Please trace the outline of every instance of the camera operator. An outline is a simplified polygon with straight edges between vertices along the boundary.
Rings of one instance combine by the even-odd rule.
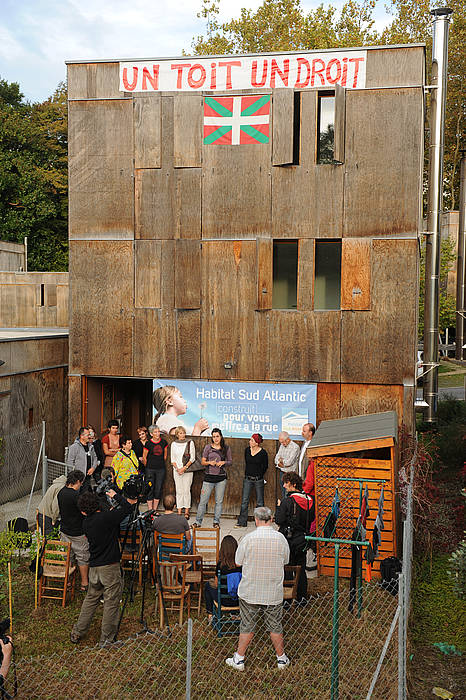
[[[1,689],[3,689],[3,682],[7,675],[10,667],[13,649],[11,636],[6,635],[0,638],[1,663],[0,668],[0,696],[3,697],[1,694]]]
[[[88,585],[89,555],[89,548],[87,539],[84,534],[82,525],[83,521],[83,516],[77,504],[77,500],[82,489],[85,478],[84,472],[74,469],[68,473],[65,486],[59,492],[57,496],[60,516],[60,540],[71,543],[72,558],[73,562],[77,562],[80,571],[81,581],[81,591],[86,590]]]
[[[102,510],[98,496],[91,492],[84,493],[78,499],[78,506],[84,516],[83,529],[89,543],[90,554],[89,587],[81,609],[79,617],[71,632],[71,641],[76,644],[86,634],[102,595],[104,602],[100,646],[114,643],[118,625],[118,611],[122,588],[122,579],[120,567],[121,554],[118,540],[120,525],[138,499],[125,498],[112,489],[106,493],[117,502],[118,506],[110,510]]]

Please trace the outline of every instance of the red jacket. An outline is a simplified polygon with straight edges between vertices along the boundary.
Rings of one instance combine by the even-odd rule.
[[[315,463],[312,458],[309,463],[303,484],[303,492],[314,497],[315,497]]]

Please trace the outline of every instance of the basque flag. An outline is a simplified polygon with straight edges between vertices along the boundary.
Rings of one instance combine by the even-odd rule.
[[[263,144],[269,143],[270,101],[270,95],[247,95],[243,96],[219,97],[204,97],[204,144],[209,145],[226,145]]]

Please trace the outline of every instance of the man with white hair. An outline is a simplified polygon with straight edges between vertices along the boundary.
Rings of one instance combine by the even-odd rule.
[[[287,497],[287,493],[283,486],[283,477],[285,473],[293,471],[298,472],[298,462],[300,455],[300,449],[297,443],[293,442],[290,437],[288,432],[283,431],[279,433],[278,439],[280,444],[280,447],[275,457],[275,465],[280,471],[280,482],[283,499]]]
[[[272,512],[267,506],[261,506],[254,510],[256,529],[242,538],[235,554],[235,564],[242,567],[242,576],[238,589],[238,595],[241,621],[237,650],[232,657],[225,659],[228,666],[240,671],[244,671],[245,653],[254,635],[255,626],[259,616],[263,615],[265,625],[269,632],[277,657],[277,668],[283,670],[291,663],[284,651],[283,629],[282,624],[284,567],[289,561],[290,550],[286,538],[272,527]]]

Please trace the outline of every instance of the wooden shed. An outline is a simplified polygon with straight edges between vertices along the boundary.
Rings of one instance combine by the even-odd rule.
[[[70,440],[80,425],[89,422],[101,431],[109,418],[118,418],[128,433],[152,420],[151,390],[154,377],[173,385],[180,379],[222,382],[313,383],[316,388],[315,422],[381,411],[395,411],[399,422],[413,429],[417,335],[418,253],[422,191],[425,61],[425,46],[413,45],[269,55],[190,57],[136,61],[68,61],[69,140],[70,335],[69,386]],[[208,117],[213,100],[253,98],[269,113],[267,126],[253,143],[243,137],[215,143]],[[226,512],[237,513],[241,495],[245,439],[231,438],[235,458],[225,502]],[[250,87],[234,85],[241,64],[252,66]],[[268,478],[266,501],[273,506],[276,480]],[[293,65],[310,67],[307,78],[301,70],[291,79]],[[275,438],[266,444],[271,459],[278,447]]]
[[[314,461],[316,482],[316,508],[317,534],[321,537],[327,516],[331,509],[337,490],[340,501],[340,512],[334,536],[343,539],[350,539],[361,508],[361,500],[367,485],[369,512],[367,523],[367,538],[372,542],[372,534],[383,487],[383,518],[384,528],[381,534],[381,543],[378,556],[373,567],[374,574],[379,575],[380,561],[384,558],[397,555],[399,551],[399,517],[397,501],[398,486],[397,477],[397,456],[398,418],[394,410],[342,419],[323,421],[317,430],[307,451],[308,457]],[[333,573],[334,567],[333,545],[318,542],[318,573],[329,575]],[[351,566],[351,548],[345,545],[340,550],[340,575],[349,577]]]

